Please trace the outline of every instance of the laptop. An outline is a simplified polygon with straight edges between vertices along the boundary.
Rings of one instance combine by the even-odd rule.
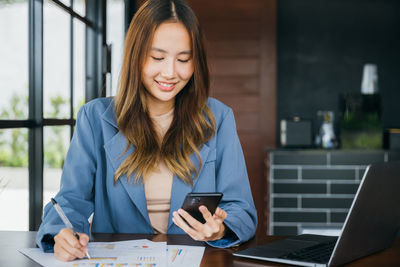
[[[306,234],[288,238],[233,253],[235,256],[302,266],[338,266],[385,249],[391,247],[400,228],[400,161],[368,165],[343,226],[340,237]]]

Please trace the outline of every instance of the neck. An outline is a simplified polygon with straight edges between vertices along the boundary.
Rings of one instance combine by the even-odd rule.
[[[174,100],[166,102],[161,102],[155,101],[148,99],[148,111],[150,116],[159,116],[167,113],[173,109],[174,107]]]

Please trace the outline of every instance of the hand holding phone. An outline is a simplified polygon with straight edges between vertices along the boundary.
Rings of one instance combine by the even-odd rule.
[[[200,205],[204,205],[210,212],[213,215],[223,195],[223,194],[218,192],[214,192],[212,193],[188,193],[185,198],[182,208],[183,209],[188,212],[191,216],[200,222],[204,224],[206,222],[202,214],[199,210]]]

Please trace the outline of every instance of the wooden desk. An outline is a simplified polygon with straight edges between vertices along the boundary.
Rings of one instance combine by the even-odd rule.
[[[232,251],[241,250],[253,246],[281,239],[283,237],[273,236],[266,236],[262,237],[257,237],[238,247],[231,249],[218,249],[207,246],[202,260],[201,267],[227,267],[276,266],[287,266],[289,265],[276,264],[262,261],[239,258],[232,256]],[[27,247],[35,247],[35,240],[36,232],[0,231],[0,266],[15,266],[22,267],[41,266],[36,263],[17,251],[17,249]],[[93,241],[115,241],[137,239],[148,239],[154,241],[166,241],[170,244],[193,245],[201,246],[205,243],[194,241],[185,235],[151,235],[129,234],[95,234],[91,237]],[[392,248],[359,260],[347,265],[348,266],[400,266],[400,238],[398,238]]]

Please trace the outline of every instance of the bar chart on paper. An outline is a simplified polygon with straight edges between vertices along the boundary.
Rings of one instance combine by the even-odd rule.
[[[91,267],[129,267],[127,266],[134,267],[158,267],[158,265],[157,264],[147,263],[77,263],[79,264],[74,264],[71,266],[77,266],[82,267],[80,266]]]
[[[169,259],[169,261],[173,263],[175,262],[177,257],[179,257],[182,253],[183,249],[171,249],[171,255]]]
[[[62,267],[94,267],[129,266],[152,267],[167,267],[166,259],[167,255],[167,247],[166,242],[154,242],[142,239],[144,240],[137,240],[113,242],[89,242],[88,247],[91,257],[90,259],[86,258],[69,262],[62,262],[56,259],[53,253],[43,253],[40,249],[32,248],[20,249],[19,251],[43,266]]]
[[[200,266],[201,261],[204,251],[204,247],[189,246],[173,245],[168,245],[168,267],[188,266],[192,267],[196,267]]]
[[[43,253],[39,248],[27,248],[19,249],[20,252],[45,267],[123,267],[127,266],[134,267],[179,267],[183,266],[188,267],[199,267],[204,251],[204,247],[169,245],[167,246],[166,242],[154,242],[144,239],[142,240],[137,240],[113,242],[89,242],[88,247],[91,257],[90,259],[86,258],[69,262],[63,262],[56,259],[53,253]]]

